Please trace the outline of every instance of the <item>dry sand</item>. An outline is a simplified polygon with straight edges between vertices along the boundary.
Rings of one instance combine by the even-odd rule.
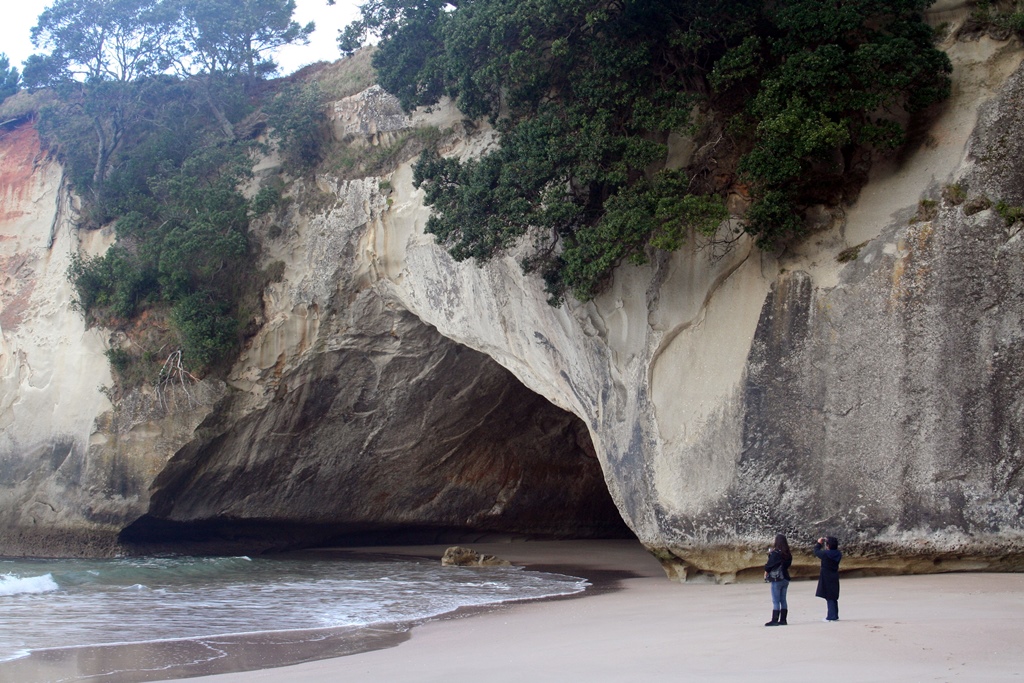
[[[633,574],[580,598],[525,603],[453,619],[437,620],[414,628],[409,639],[390,648],[287,667],[188,679],[197,683],[329,683],[367,681],[392,683],[467,680],[514,682],[745,681],[1024,681],[1024,574],[953,574],[905,577],[853,578],[843,580],[839,623],[823,623],[825,602],[814,597],[815,582],[795,580],[789,589],[789,627],[764,628],[772,609],[766,584],[679,584],[668,582],[656,561],[634,542],[563,542],[472,545],[474,549],[537,568],[576,567],[581,575],[600,577],[608,570],[625,570]],[[443,547],[388,549],[391,552],[440,557]]]

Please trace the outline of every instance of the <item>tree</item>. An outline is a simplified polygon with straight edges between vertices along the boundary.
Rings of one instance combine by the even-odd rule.
[[[452,95],[467,116],[491,118],[501,131],[501,148],[480,159],[463,163],[424,156],[415,176],[435,210],[426,228],[458,258],[486,260],[526,234],[533,235],[537,250],[524,264],[543,273],[553,300],[558,301],[568,287],[581,299],[592,298],[620,259],[644,260],[662,226],[673,224],[672,218],[638,221],[639,207],[684,206],[724,219],[720,200],[687,202],[689,177],[653,177],[665,157],[668,135],[691,126],[690,113],[707,87],[703,76],[734,34],[748,31],[749,2],[642,2],[610,4],[591,0],[488,0],[446,9],[419,3],[407,3],[405,13],[379,2],[381,14],[364,18],[364,25],[392,38],[380,44],[374,60],[383,86],[398,93],[406,107],[433,103],[442,94]],[[682,222],[705,223],[696,212]],[[713,22],[716,13],[729,16],[729,22]],[[677,244],[681,235],[657,244]],[[415,17],[406,35],[403,24]]]
[[[270,137],[276,141],[283,165],[291,173],[298,174],[316,167],[324,158],[329,132],[324,114],[324,96],[317,82],[302,84],[293,84],[286,87],[264,106],[264,111],[269,118]]]
[[[156,0],[58,0],[40,15],[32,33],[33,44],[50,52],[33,55],[26,61],[23,79],[27,87],[55,86],[63,95],[63,106],[49,112],[52,127],[68,130],[78,127],[72,119],[79,115],[89,120],[93,142],[93,170],[88,185],[95,200],[100,197],[114,157],[128,129],[141,113],[143,105],[139,83],[140,79],[161,72],[167,64],[168,17]],[[66,135],[69,144],[77,146],[82,143]]]
[[[303,27],[291,19],[295,9],[295,0],[167,0],[176,16],[173,52],[177,71],[199,87],[225,136],[230,139],[234,137],[233,126],[226,112],[225,95],[231,93],[230,83],[240,75],[250,82],[273,73],[277,67],[268,54],[282,46],[295,43],[306,44],[315,28],[313,21]]]
[[[166,50],[169,31],[168,17],[158,0],[58,0],[43,12],[30,33],[35,47],[49,50],[48,54],[33,56],[26,65],[25,79],[31,88],[74,80],[79,82],[104,81],[131,82],[143,76],[159,72],[166,68]]]
[[[239,190],[251,177],[255,140],[236,139],[231,126],[258,103],[253,82],[273,70],[269,51],[286,42],[305,40],[314,27],[299,28],[290,18],[295,2],[282,0],[243,2],[176,0],[59,0],[40,17],[32,36],[41,51],[26,62],[26,81],[33,87],[53,87],[57,101],[40,109],[38,125],[43,138],[58,151],[72,185],[83,197],[83,226],[114,224],[117,241],[102,257],[74,260],[68,273],[88,321],[144,332],[130,350],[119,350],[111,356],[122,380],[131,383],[153,378],[152,357],[165,345],[174,345],[193,369],[211,370],[235,350],[259,306],[258,292],[265,281],[258,273],[247,235],[251,218],[270,209],[279,194],[263,191],[251,202]],[[276,107],[285,125],[284,144],[309,152],[316,119],[315,93],[288,92]],[[146,311],[149,324],[136,320]],[[302,100],[297,112],[290,98]]]
[[[386,50],[388,55],[373,59],[381,86],[400,99],[403,106],[410,109],[418,105],[435,101],[444,93],[444,84],[439,70],[444,50],[444,41],[441,31],[441,23],[447,15],[446,8],[455,6],[445,0],[369,0],[361,6],[362,17],[339,32],[338,43],[340,52],[347,57],[359,49],[370,36],[379,37],[381,49]]]
[[[10,66],[9,60],[6,54],[0,52],[0,102],[17,92],[20,88],[20,75],[17,68]]]
[[[275,71],[277,67],[269,56],[276,48],[295,43],[306,44],[315,28],[314,21],[303,27],[291,19],[296,8],[294,0],[179,0],[179,38],[181,42],[180,53],[193,73],[239,73],[251,77],[262,77]]]

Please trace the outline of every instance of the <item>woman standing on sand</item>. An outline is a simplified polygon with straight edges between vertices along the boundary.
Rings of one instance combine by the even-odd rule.
[[[788,608],[787,599],[787,592],[790,581],[789,568],[792,563],[792,556],[786,536],[782,534],[777,534],[773,543],[769,550],[768,559],[764,568],[765,572],[765,580],[770,583],[773,607],[772,618],[765,626],[787,625]]]
[[[827,615],[824,621],[829,622],[838,621],[839,577],[839,564],[843,555],[838,549],[838,541],[834,536],[819,538],[812,551],[821,561],[819,580],[815,596],[825,599],[827,604]]]

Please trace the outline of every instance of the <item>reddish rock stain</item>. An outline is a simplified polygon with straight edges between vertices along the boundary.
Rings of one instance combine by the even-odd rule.
[[[0,130],[0,224],[23,216],[27,213],[25,205],[33,201],[34,180],[37,164],[44,156],[37,130],[32,124],[25,124],[11,130]]]
[[[33,124],[25,124],[14,129],[0,131],[0,232],[4,229],[4,224],[27,214],[26,205],[33,201],[36,184],[35,176],[38,162],[44,156],[38,134]],[[17,253],[0,257],[0,328],[5,332],[13,331],[20,326],[30,305],[36,282],[31,268],[27,266],[27,255]],[[0,234],[0,243],[17,239],[9,234]]]

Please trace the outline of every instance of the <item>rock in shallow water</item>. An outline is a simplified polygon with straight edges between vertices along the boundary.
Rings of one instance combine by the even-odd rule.
[[[440,563],[444,566],[511,566],[510,562],[491,555],[478,553],[472,549],[456,546],[446,548]]]

